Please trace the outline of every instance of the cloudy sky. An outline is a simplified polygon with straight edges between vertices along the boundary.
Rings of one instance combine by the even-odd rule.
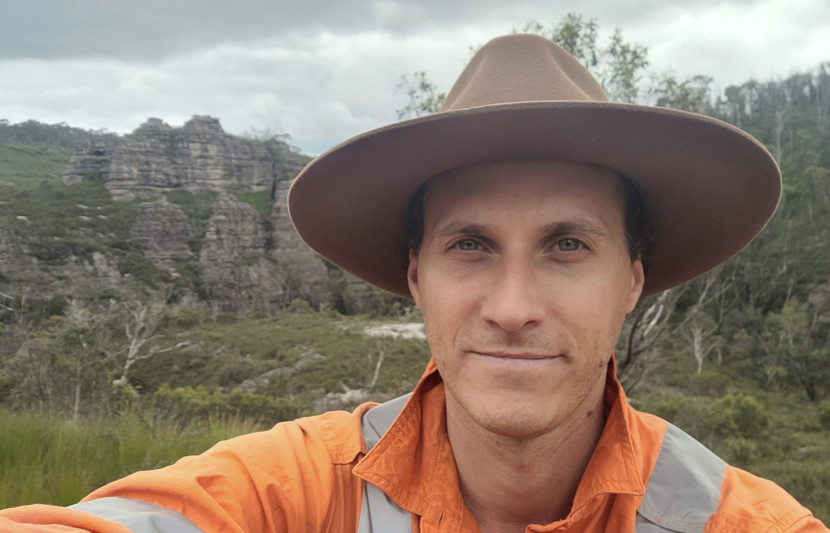
[[[704,73],[714,77],[716,90],[754,77],[763,80],[813,68],[830,57],[830,0],[584,0],[578,3],[555,0],[165,0],[0,0],[0,116],[14,123],[28,119],[126,133],[153,115],[175,126],[197,113],[218,116],[227,132],[284,131],[304,151],[314,155],[355,134],[394,121],[406,98],[394,89],[402,74],[424,69],[440,88],[447,91],[470,55],[468,49],[535,19],[545,25],[559,21],[569,10],[597,20],[602,37],[621,27],[626,39],[648,47],[650,68],[659,73],[671,68],[680,77]]]

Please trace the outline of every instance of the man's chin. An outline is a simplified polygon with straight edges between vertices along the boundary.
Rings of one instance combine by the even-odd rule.
[[[483,429],[492,434],[512,439],[523,440],[534,438],[548,433],[557,427],[557,421],[549,405],[521,403],[510,403],[509,400],[493,397],[487,400],[478,402],[468,410],[465,409],[471,420]]]

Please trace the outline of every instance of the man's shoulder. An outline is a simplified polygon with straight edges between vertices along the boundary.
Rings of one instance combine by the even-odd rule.
[[[358,454],[365,452],[365,447],[361,431],[361,422],[365,413],[378,404],[371,402],[362,404],[352,412],[340,411],[333,411],[309,417],[301,418],[287,424],[293,424],[301,431],[306,438],[319,439],[329,451],[332,461],[336,464],[352,463]],[[288,427],[283,427],[283,431],[288,433]],[[275,426],[276,430],[280,425]]]
[[[670,423],[665,422],[666,426],[657,463],[653,470],[641,512],[648,509],[649,493],[654,496],[657,514],[651,519],[665,521],[667,510],[677,511],[679,503],[695,503],[696,512],[704,512],[707,532],[769,531],[773,532],[796,531],[827,531],[821,523],[812,516],[811,512],[800,504],[787,492],[775,483],[728,464],[690,435]],[[636,412],[641,423],[655,425],[660,419],[652,415]],[[696,513],[684,508],[681,513],[686,521]],[[669,499],[660,505],[659,500]]]
[[[828,531],[825,527],[803,506],[785,490],[774,482],[733,466],[727,465],[723,477],[718,512],[711,520],[712,531],[766,531],[773,532],[796,531]]]
[[[288,456],[316,451],[313,455],[318,457],[326,456],[335,464],[345,464],[353,462],[357,456],[365,450],[361,433],[361,421],[364,413],[377,404],[367,403],[360,406],[352,412],[342,411],[333,411],[279,423],[267,430],[248,434],[222,441],[215,446],[214,450],[224,450],[243,455],[255,461],[261,454],[264,461],[273,462],[275,456]],[[324,449],[327,453],[320,454]]]

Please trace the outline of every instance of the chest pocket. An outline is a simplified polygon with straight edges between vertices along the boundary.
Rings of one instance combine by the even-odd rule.
[[[670,423],[663,438],[659,455],[649,480],[644,497],[637,512],[635,533],[664,533],[668,531],[679,533],[702,533],[709,518],[717,509],[721,484],[726,466],[725,462],[689,435]],[[412,515],[399,507],[379,489],[369,483],[364,483],[363,501],[357,533],[407,533],[412,531]],[[364,416],[362,422],[362,435],[369,451],[389,428],[408,399],[406,395],[372,408]]]

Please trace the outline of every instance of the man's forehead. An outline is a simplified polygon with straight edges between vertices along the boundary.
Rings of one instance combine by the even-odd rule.
[[[558,199],[574,201],[583,206],[594,205],[598,210],[610,209],[617,212],[621,212],[622,200],[619,174],[612,170],[601,166],[555,160],[509,160],[457,168],[434,177],[426,184],[425,205],[426,215],[439,213],[443,216],[467,209],[497,211],[500,206],[519,203],[529,210],[548,207]],[[559,206],[567,210],[569,204],[563,203]]]

